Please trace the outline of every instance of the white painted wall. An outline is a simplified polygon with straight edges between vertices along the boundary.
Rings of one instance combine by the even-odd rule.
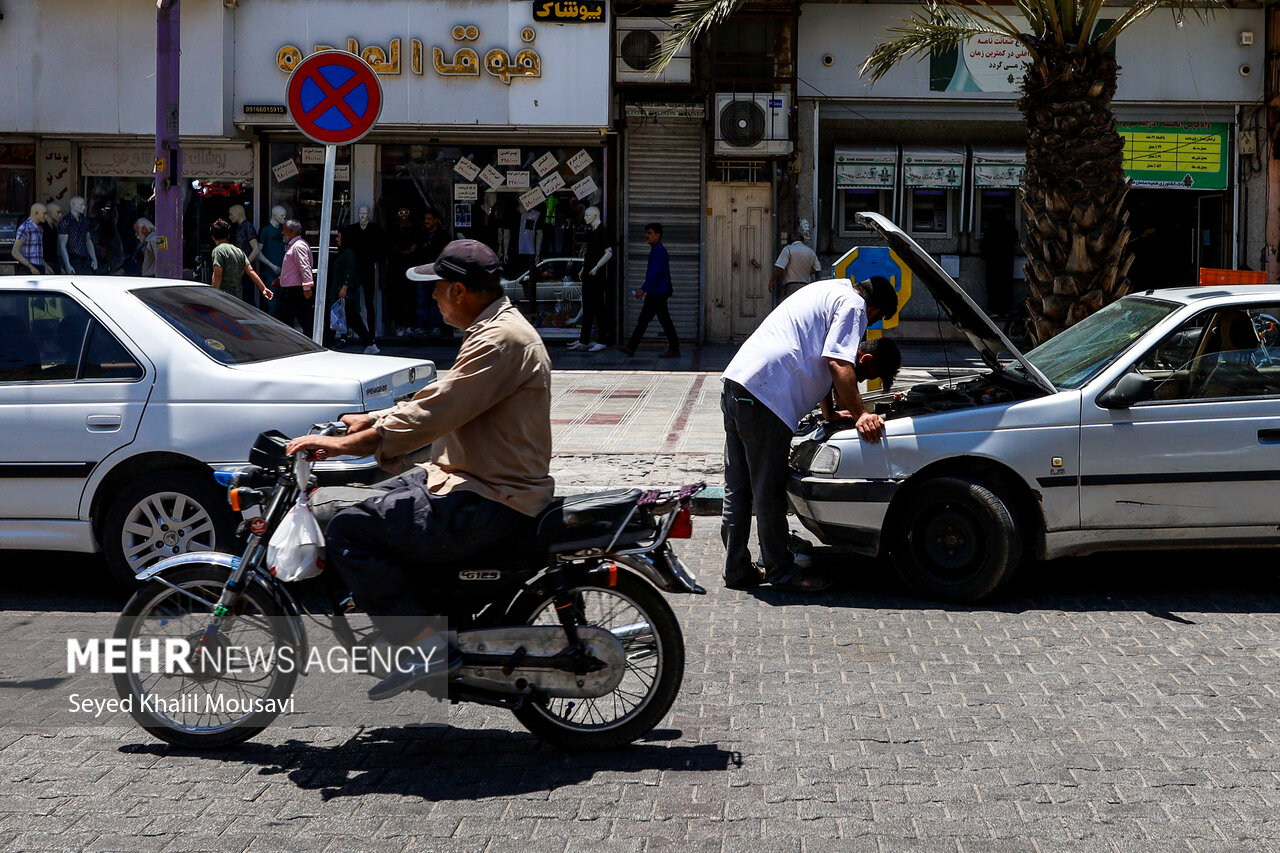
[[[1153,12],[1119,38],[1116,53],[1121,68],[1116,101],[1158,101],[1252,103],[1263,96],[1265,21],[1263,9],[1215,9],[1206,24],[1191,15],[1179,29],[1166,9]],[[871,87],[857,72],[875,45],[892,36],[887,30],[919,7],[904,5],[805,4],[799,20],[798,83],[800,97],[899,98],[942,100],[1013,100],[1016,93],[964,92],[930,92],[928,55],[917,61],[909,58]],[[1252,31],[1255,43],[1247,48],[1239,45],[1239,32]],[[1249,64],[1254,72],[1247,78],[1238,74],[1240,64]],[[822,65],[823,54],[830,54],[836,61],[829,67]],[[1000,10],[1012,14],[1011,6]]]
[[[154,0],[6,0],[0,31],[0,76],[6,81],[0,88],[0,132],[44,134],[155,134],[155,79],[156,13]],[[224,136],[235,133],[223,105],[229,100],[229,78],[222,72],[225,49],[224,15],[231,14],[220,2],[185,3],[182,8],[183,73],[180,106],[182,135]]]
[[[451,0],[445,4],[392,0],[375,3],[354,3],[349,0],[254,0],[242,3],[235,13],[235,109],[243,122],[243,104],[283,104],[288,75],[276,66],[278,49],[290,44],[307,56],[318,43],[346,49],[347,38],[356,38],[362,47],[375,44],[386,50],[392,38],[401,38],[401,68],[399,74],[380,74],[385,96],[379,126],[398,125],[565,127],[606,127],[609,123],[609,23],[557,24],[532,20],[532,3],[507,0]],[[535,50],[541,59],[541,78],[512,80],[508,85],[482,70],[477,77],[444,78],[434,70],[432,47],[441,47],[448,62],[458,48],[471,47],[482,60],[489,49],[501,48],[513,56],[525,47]],[[456,25],[475,25],[481,33],[476,41],[456,42],[450,33]],[[424,42],[423,74],[414,73],[410,67],[412,38]],[[536,35],[532,44],[522,43],[520,32],[532,26]]]

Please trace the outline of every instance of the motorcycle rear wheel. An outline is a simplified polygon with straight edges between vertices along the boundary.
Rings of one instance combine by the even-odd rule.
[[[231,615],[225,619],[214,643],[227,661],[226,649],[244,647],[274,655],[269,666],[250,668],[241,657],[234,661],[240,672],[205,670],[216,657],[187,660],[196,676],[145,671],[139,665],[113,677],[118,696],[129,701],[130,715],[150,734],[173,745],[193,749],[212,749],[238,744],[262,732],[279,714],[279,704],[290,697],[299,667],[296,627],[274,598],[260,586],[249,581]],[[166,574],[165,579],[189,595],[157,581],[150,582],[133,596],[120,615],[114,635],[132,647],[135,638],[147,646],[154,637],[162,650],[170,638],[186,639],[194,650],[231,572],[222,566],[192,566]],[[163,696],[163,703],[149,698]]]
[[[627,636],[621,639],[627,658],[627,670],[618,686],[608,695],[592,699],[545,698],[530,702],[513,712],[522,725],[541,739],[561,749],[580,751],[603,750],[629,744],[649,733],[669,712],[683,681],[685,654],[683,638],[679,623],[664,597],[647,582],[620,570],[615,587],[584,583],[570,588],[582,624],[616,632],[625,627]],[[511,616],[528,625],[560,625],[553,597],[526,600]]]

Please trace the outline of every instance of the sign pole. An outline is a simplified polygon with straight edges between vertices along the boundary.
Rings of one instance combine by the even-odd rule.
[[[326,309],[327,277],[329,262],[329,248],[336,163],[336,145],[328,144],[325,149],[321,220],[318,247],[319,254],[317,267],[313,331],[313,340],[320,345],[323,341],[324,332],[328,325],[328,313]]]

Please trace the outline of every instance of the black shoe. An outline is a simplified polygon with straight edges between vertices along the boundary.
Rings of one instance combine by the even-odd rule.
[[[798,570],[794,568],[780,575],[764,579],[773,589],[796,592],[823,592],[832,588],[836,584],[829,578],[803,574]]]
[[[400,647],[391,673],[368,691],[368,697],[374,701],[388,699],[417,686],[423,685],[431,678],[452,676],[460,669],[462,661],[460,650],[438,633],[414,645]]]
[[[764,574],[762,569],[757,566],[752,566],[751,571],[747,574],[740,578],[731,579],[727,577],[723,578],[725,587],[729,589],[740,590],[746,590],[753,589],[761,585],[764,581]]]

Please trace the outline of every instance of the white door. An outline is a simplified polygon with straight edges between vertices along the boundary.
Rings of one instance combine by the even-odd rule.
[[[772,271],[774,219],[771,207],[771,186],[767,183],[708,183],[707,316],[708,340],[715,341],[746,338],[759,325],[773,305],[773,296],[767,288]]]
[[[0,519],[76,519],[85,483],[99,462],[134,439],[151,387],[151,379],[136,357],[69,295],[45,292],[0,292],[0,421],[6,432],[0,444]]]

